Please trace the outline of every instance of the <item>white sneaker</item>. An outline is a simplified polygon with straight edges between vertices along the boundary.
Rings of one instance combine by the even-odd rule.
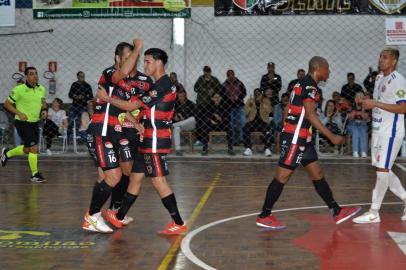
[[[353,219],[351,220],[355,223],[362,224],[377,223],[381,222],[379,214],[375,214],[369,211],[368,211],[364,213],[364,214]]]
[[[131,217],[127,216],[126,215],[122,221],[123,225],[127,225],[134,221],[135,220]]]
[[[361,154],[362,159],[363,158],[367,158],[367,153],[363,152]]]
[[[102,216],[102,213],[100,212],[91,215],[87,212],[84,218],[84,222],[82,226],[83,229],[85,230],[97,232],[106,233],[112,233],[113,231],[106,223]]]
[[[270,149],[268,148],[266,148],[264,153],[266,157],[271,157],[272,155],[272,153]]]
[[[358,158],[359,158],[359,153],[357,152],[353,152],[353,157]]]
[[[251,149],[250,148],[246,148],[244,152],[243,153],[244,156],[252,156],[252,154],[253,154]]]
[[[406,206],[405,204],[403,211],[403,215],[401,216],[401,220],[404,221],[406,221]]]
[[[46,152],[48,156],[51,156],[52,154],[51,150],[49,149],[47,149]]]

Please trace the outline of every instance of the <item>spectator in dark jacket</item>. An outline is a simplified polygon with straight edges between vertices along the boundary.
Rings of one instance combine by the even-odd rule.
[[[281,89],[282,85],[282,81],[281,76],[275,73],[275,65],[273,62],[269,62],[267,65],[268,72],[262,76],[260,84],[260,89],[264,94],[267,89],[271,89],[273,94],[272,99],[272,106],[273,106],[279,103],[279,93]]]
[[[176,86],[177,92],[185,91],[185,89],[183,85],[184,84],[182,84],[178,81],[177,74],[175,72],[171,72],[170,75],[170,79],[175,86]]]
[[[239,141],[243,143],[244,135],[243,128],[246,122],[244,108],[244,99],[246,95],[246,89],[244,85],[235,75],[234,71],[230,69],[226,72],[227,78],[223,84],[224,97],[230,113],[229,125],[232,142],[235,138],[234,133],[238,127],[239,133]]]
[[[362,88],[360,84],[355,83],[355,77],[354,73],[351,72],[347,74],[347,84],[343,85],[341,91],[341,96],[348,100],[349,101],[351,106],[354,106],[354,98],[357,92],[362,92]]]
[[[370,68],[367,76],[364,80],[363,84],[365,88],[368,91],[366,92],[372,96],[373,94],[375,83],[376,77],[378,74],[378,72],[376,71],[372,71],[372,68]]]
[[[173,138],[175,146],[176,155],[182,156],[181,148],[180,137],[180,131],[191,131],[195,129],[196,125],[195,113],[196,107],[195,103],[194,103],[187,98],[187,94],[185,90],[181,90],[177,92],[177,101],[175,105],[175,111],[173,119],[174,122],[173,127]]]
[[[221,93],[222,91],[222,86],[218,79],[216,77],[212,76],[211,69],[208,65],[203,68],[203,75],[200,76],[196,82],[194,86],[194,90],[197,94],[196,103],[199,105],[204,105],[202,106],[209,104],[211,100],[211,96],[215,93]]]

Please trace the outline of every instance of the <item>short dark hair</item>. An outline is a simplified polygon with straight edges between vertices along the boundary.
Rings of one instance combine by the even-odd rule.
[[[60,105],[58,106],[62,106],[63,105],[63,101],[59,98],[58,98],[53,99]]]
[[[300,69],[299,68],[297,72],[299,73],[300,72],[304,72],[305,74],[305,70],[301,68]]]
[[[77,73],[77,77],[79,77],[79,75],[83,73],[84,75],[84,72],[82,71],[78,71]]]
[[[150,48],[144,52],[144,55],[150,55],[152,56],[154,60],[161,60],[164,65],[166,64],[168,60],[168,56],[166,52],[164,50],[157,48]]]
[[[348,74],[347,72],[347,78],[351,76],[355,78],[355,74],[353,72],[349,72]]]
[[[203,71],[206,72],[211,72],[211,70],[210,66],[204,66]]]
[[[28,67],[24,70],[24,74],[27,75],[28,75],[30,69],[31,70],[35,70],[36,72],[36,68],[32,66],[29,67]]]
[[[126,42],[122,42],[118,44],[115,49],[115,55],[120,56],[120,58],[123,54],[125,48],[130,48],[128,49],[133,50],[134,48],[134,46]]]

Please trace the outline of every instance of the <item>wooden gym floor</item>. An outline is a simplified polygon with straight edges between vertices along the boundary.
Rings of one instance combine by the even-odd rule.
[[[286,187],[275,208],[275,215],[289,226],[285,230],[273,231],[258,228],[255,224],[255,213],[260,209],[267,186],[272,177],[277,158],[254,160],[240,158],[228,159],[169,157],[169,168],[171,173],[168,178],[175,192],[182,216],[190,224],[190,233],[183,237],[161,237],[155,233],[169,221],[169,216],[151,185],[149,179],[145,179],[141,195],[129,213],[136,220],[127,227],[107,235],[89,233],[81,230],[82,218],[89,204],[92,186],[96,178],[96,171],[91,161],[84,157],[41,157],[40,168],[48,182],[40,184],[30,184],[28,164],[24,159],[10,160],[6,167],[0,169],[0,269],[163,269],[298,269],[349,270],[353,269],[388,270],[406,269],[406,223],[400,220],[403,205],[392,193],[388,192],[381,212],[382,223],[371,225],[356,225],[349,221],[339,225],[335,225],[306,175],[304,169],[299,169]],[[370,202],[372,189],[375,183],[375,174],[368,159],[326,159],[321,161],[326,177],[332,188],[336,199],[341,204],[365,204]],[[406,185],[406,164],[400,160],[393,169]],[[363,212],[369,206],[363,205]]]

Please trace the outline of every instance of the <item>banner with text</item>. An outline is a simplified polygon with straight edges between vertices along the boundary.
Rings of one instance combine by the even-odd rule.
[[[15,0],[0,0],[0,26],[15,26]]]
[[[399,15],[406,14],[406,0],[215,0],[215,16],[231,16],[254,15],[298,15],[339,14],[376,14]]]
[[[406,28],[405,30],[406,22],[406,18],[386,18],[385,20],[385,24],[386,44],[389,45],[405,45],[406,43]]]
[[[172,18],[176,17],[183,18],[190,18],[191,12],[191,0],[155,0],[149,1],[141,0],[33,0],[33,13],[35,19],[65,19],[120,18]]]

